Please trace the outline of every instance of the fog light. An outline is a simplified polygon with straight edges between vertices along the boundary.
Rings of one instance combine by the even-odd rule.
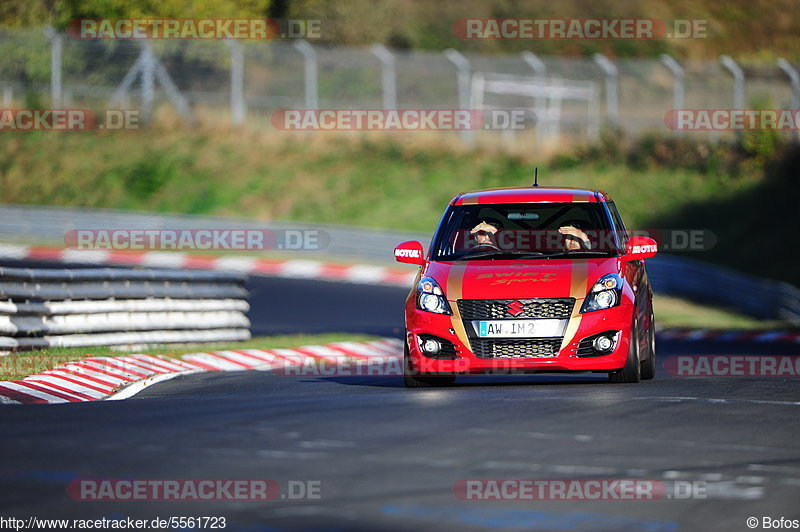
[[[439,342],[433,339],[425,339],[422,344],[422,348],[425,353],[430,354],[437,354],[441,351],[441,346]]]
[[[606,352],[610,351],[613,347],[614,341],[608,336],[599,336],[593,340],[593,345],[594,349],[601,352]]]

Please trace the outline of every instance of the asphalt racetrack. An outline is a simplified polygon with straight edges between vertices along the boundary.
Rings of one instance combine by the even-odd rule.
[[[763,518],[800,519],[800,393],[795,379],[778,377],[674,377],[661,370],[655,380],[632,384],[609,384],[603,374],[463,378],[452,388],[421,390],[404,389],[400,377],[287,377],[259,371],[186,375],[151,387],[129,400],[0,408],[3,516],[81,519],[151,519],[178,516],[225,516],[227,531],[323,530],[476,530],[728,531],[763,530]],[[254,333],[347,331],[400,336],[404,289],[314,281],[299,281],[253,277],[250,284]],[[78,479],[273,479],[280,485],[282,497],[267,501],[79,501],[68,496],[67,487]],[[643,479],[668,485],[668,494],[653,500],[462,500],[455,486],[468,479],[608,480]],[[672,356],[692,354],[798,355],[798,344],[659,342],[660,366]],[[755,529],[746,523],[752,516],[758,521]],[[303,488],[319,495],[304,498]]]

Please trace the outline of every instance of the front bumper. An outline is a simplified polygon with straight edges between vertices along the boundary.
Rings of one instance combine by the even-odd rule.
[[[613,371],[625,366],[629,348],[633,310],[633,304],[624,300],[621,305],[610,309],[580,314],[582,300],[577,300],[562,337],[524,339],[536,344],[547,343],[556,346],[550,356],[526,356],[510,358],[487,357],[485,351],[477,349],[475,334],[462,320],[455,302],[450,302],[454,312],[453,316],[434,314],[418,310],[412,301],[406,307],[406,339],[409,349],[409,365],[412,372],[420,374],[455,374],[522,373],[587,371]],[[578,356],[586,350],[579,351],[580,340],[610,331],[617,332],[616,343],[612,351],[607,354],[588,356]],[[448,349],[446,359],[437,358],[424,354],[420,346],[420,338],[428,338],[437,337],[451,343],[454,349]],[[484,356],[477,356],[475,351],[482,351]],[[524,345],[517,352],[526,350]],[[538,352],[532,348],[531,353]]]

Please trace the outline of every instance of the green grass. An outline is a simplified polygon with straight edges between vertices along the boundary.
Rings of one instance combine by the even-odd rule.
[[[233,343],[214,343],[174,346],[132,351],[128,353],[145,353],[176,358],[188,353],[226,350],[233,349],[262,349],[289,348],[307,345],[346,341],[366,341],[378,339],[372,336],[344,333],[330,333],[326,334],[302,335],[287,335],[267,337],[257,337],[245,342]],[[126,352],[105,347],[81,347],[76,348],[58,348],[27,352],[18,352],[0,358],[0,380],[20,380],[27,376],[51,369],[61,364],[87,357],[123,356]]]
[[[439,138],[419,139],[390,135],[348,137],[319,135],[305,140],[283,135],[241,131],[224,133],[200,127],[190,131],[154,128],[145,132],[60,134],[46,133],[6,134],[0,137],[0,202],[97,207],[197,214],[237,215],[265,220],[274,219],[346,224],[377,228],[432,231],[445,205],[457,192],[492,187],[529,185],[536,165],[540,168],[540,184],[600,188],[612,194],[631,225],[639,227],[654,216],[668,214],[685,203],[733,195],[754,185],[754,177],[736,177],[725,174],[705,175],[696,169],[635,167],[623,160],[579,160],[568,166],[556,158],[551,165],[546,154],[523,156],[482,148],[468,153]]]
[[[740,314],[734,310],[712,306],[698,304],[685,300],[664,295],[654,294],[654,311],[658,328],[685,328],[730,330],[743,329],[784,329],[789,328],[787,324],[779,321],[763,321]]]

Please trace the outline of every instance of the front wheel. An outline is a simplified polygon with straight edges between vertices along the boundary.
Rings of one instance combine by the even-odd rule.
[[[427,376],[415,375],[411,365],[410,357],[407,344],[404,350],[404,386],[410,388],[419,388],[434,387],[449,386],[454,384],[456,379],[455,375],[443,376]]]
[[[613,383],[638,383],[642,377],[641,365],[639,353],[638,333],[636,323],[634,323],[631,329],[631,337],[629,343],[629,351],[625,366],[621,369],[614,372],[609,373],[609,381]]]
[[[654,320],[652,315],[651,315],[649,328],[647,334],[648,338],[647,351],[647,355],[641,364],[641,378],[644,380],[654,379],[656,370],[656,354],[655,335]]]

